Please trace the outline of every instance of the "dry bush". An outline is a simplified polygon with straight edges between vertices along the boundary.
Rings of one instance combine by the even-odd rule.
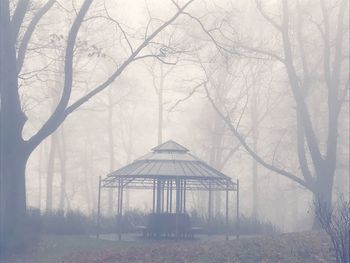
[[[349,238],[350,234],[350,206],[349,202],[345,201],[343,197],[340,197],[336,205],[332,207],[323,203],[319,200],[315,201],[315,212],[321,226],[329,236],[331,240],[334,250],[337,262],[342,263],[350,263],[349,251],[350,249],[350,242]]]

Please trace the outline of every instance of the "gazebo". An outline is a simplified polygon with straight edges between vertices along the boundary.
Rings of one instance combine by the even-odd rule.
[[[188,191],[204,191],[208,192],[208,218],[211,218],[212,212],[212,195],[214,191],[222,191],[226,193],[225,213],[227,229],[226,239],[228,239],[229,199],[229,192],[235,191],[237,194],[236,218],[237,236],[238,238],[239,218],[239,181],[233,182],[231,178],[210,166],[206,163],[190,153],[188,149],[172,140],[170,140],[151,149],[151,152],[137,159],[131,163],[109,174],[102,180],[100,176],[98,194],[98,223],[99,225],[100,211],[101,188],[116,188],[118,193],[117,200],[117,217],[119,223],[123,210],[123,193],[124,189],[147,189],[151,190],[153,194],[152,207],[152,218],[156,227],[164,227],[167,229],[159,230],[171,235],[173,230],[176,237],[181,234],[181,229],[185,223],[183,221],[189,220],[186,211],[186,197]],[[121,230],[118,235],[121,240]]]

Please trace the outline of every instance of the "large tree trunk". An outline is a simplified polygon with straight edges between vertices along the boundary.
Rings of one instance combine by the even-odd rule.
[[[332,193],[334,178],[334,173],[335,173],[334,169],[326,168],[325,168],[322,173],[317,176],[317,180],[315,183],[315,187],[314,196],[318,198],[324,205],[329,205],[329,207],[332,203]]]
[[[26,118],[21,109],[20,101],[18,92],[16,54],[14,40],[11,29],[8,1],[1,1],[0,6],[0,99],[0,189],[0,255],[3,251],[3,249],[13,242],[19,240],[15,237],[20,233],[26,210],[25,181],[25,169],[27,161],[31,151],[28,150],[22,138],[22,131]]]
[[[329,209],[332,205],[332,197],[334,177],[334,172],[332,173],[325,171],[326,172],[322,174],[317,177],[318,178],[315,184],[315,189],[313,192],[313,200],[315,204],[319,204],[323,207],[328,207]],[[320,229],[321,226],[316,215],[314,215],[313,222],[313,229]]]
[[[18,242],[21,242],[21,234],[23,231],[24,222],[26,210],[25,179],[25,169],[29,154],[19,145],[9,150],[12,152],[7,151],[3,152],[3,148],[1,154],[1,163],[0,204],[0,254],[4,251],[9,244],[14,245]]]

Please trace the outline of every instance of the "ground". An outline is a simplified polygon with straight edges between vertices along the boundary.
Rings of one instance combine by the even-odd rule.
[[[243,237],[238,240],[225,241],[221,238],[179,242],[173,241],[157,241],[131,240],[118,241],[100,240],[91,237],[77,236],[43,236],[40,242],[34,247],[0,260],[1,263],[97,263],[111,263],[118,262],[122,263],[137,262],[172,262],[176,263],[185,262],[208,263],[213,262],[217,263],[222,262],[239,262],[243,263],[258,262],[294,262],[306,263],[319,262],[335,262],[331,252],[329,240],[325,234],[318,232],[305,232],[301,233],[285,234],[272,236],[258,237]]]

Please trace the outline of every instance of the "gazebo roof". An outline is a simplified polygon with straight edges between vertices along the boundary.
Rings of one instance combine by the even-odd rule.
[[[188,152],[189,150],[181,145],[172,140],[168,140],[168,141],[157,146],[151,149],[152,151],[157,152],[167,152],[165,151],[174,152]]]
[[[185,180],[194,186],[205,188],[212,187],[217,189],[220,184],[220,189],[229,185],[229,188],[233,188],[234,184],[228,176],[210,166],[203,161],[191,154],[190,154],[188,149],[172,140],[170,140],[153,148],[151,152],[137,159],[133,162],[109,174],[104,180],[104,186],[108,187],[109,186],[113,187],[119,179],[129,182],[128,185],[132,188],[131,186],[135,186],[135,182],[149,182],[150,180],[165,179],[180,179]]]

